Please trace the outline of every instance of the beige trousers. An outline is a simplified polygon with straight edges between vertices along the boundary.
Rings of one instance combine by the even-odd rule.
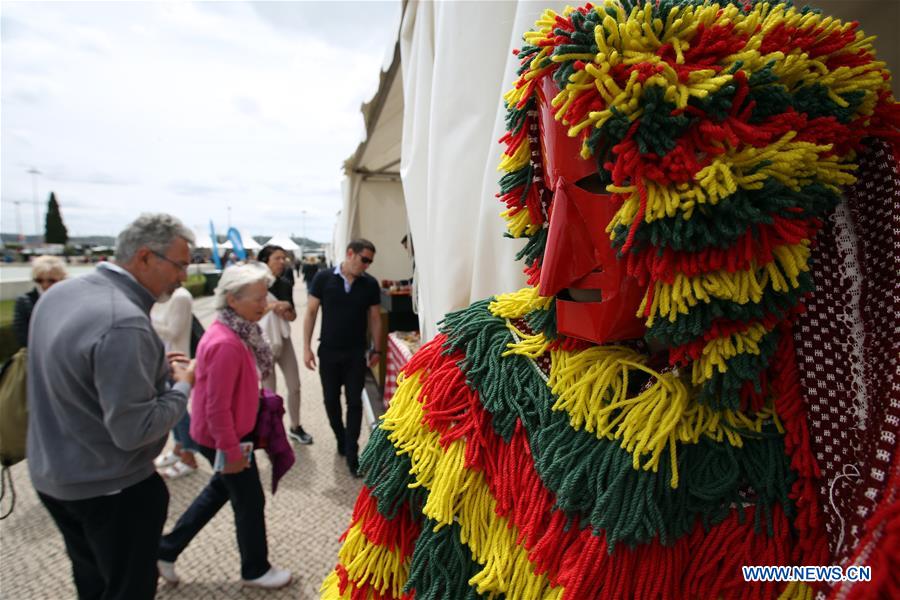
[[[287,391],[287,410],[291,428],[296,427],[300,425],[301,386],[297,359],[291,338],[287,337],[282,340],[281,352],[275,359],[276,364],[280,367],[285,379]],[[276,391],[277,380],[274,367],[272,372],[263,383],[263,387]]]

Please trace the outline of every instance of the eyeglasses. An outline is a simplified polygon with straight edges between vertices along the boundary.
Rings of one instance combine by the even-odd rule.
[[[363,256],[360,256],[360,258],[364,265],[365,264],[370,264],[372,263],[374,259],[372,258],[367,257]]]
[[[189,265],[175,261],[169,258],[163,254],[153,250],[150,252],[159,258],[168,262],[177,267],[181,271],[186,273]]]
[[[60,280],[61,279],[43,278],[37,277],[39,278],[34,278],[33,281],[38,284],[42,284],[46,283],[47,284],[52,285],[59,282]]]

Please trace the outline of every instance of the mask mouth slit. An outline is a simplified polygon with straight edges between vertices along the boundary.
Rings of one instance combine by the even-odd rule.
[[[557,294],[557,298],[566,301],[585,303],[598,303],[602,302],[602,291],[599,289],[565,288]]]
[[[606,188],[610,181],[599,173],[594,173],[576,181],[575,186],[589,193],[597,195],[604,195],[608,193]]]

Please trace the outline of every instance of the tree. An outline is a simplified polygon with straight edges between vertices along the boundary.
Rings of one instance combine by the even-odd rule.
[[[45,226],[45,243],[62,244],[66,244],[68,240],[68,236],[67,229],[64,224],[54,192],[51,192],[49,198]]]

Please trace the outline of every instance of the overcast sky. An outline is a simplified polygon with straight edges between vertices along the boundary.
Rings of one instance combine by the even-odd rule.
[[[18,232],[15,202],[19,200],[24,233],[35,234],[32,179],[36,179],[41,231],[48,192],[55,191],[69,235],[113,235],[142,211],[167,211],[179,216],[188,226],[207,229],[210,218],[224,234],[231,205],[231,223],[252,235],[304,232],[312,239],[329,242],[340,198],[343,161],[351,155],[365,134],[360,105],[374,95],[387,50],[397,36],[400,2],[175,2],[105,3],[2,2],[2,67],[0,83],[0,178],[2,182],[1,231]],[[33,167],[42,173],[35,177],[27,173]]]

